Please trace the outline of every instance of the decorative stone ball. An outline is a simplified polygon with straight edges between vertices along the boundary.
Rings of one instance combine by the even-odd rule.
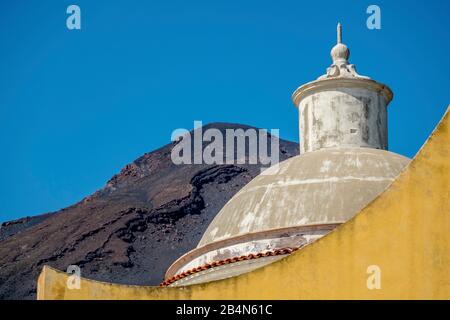
[[[340,61],[346,61],[348,60],[350,55],[350,51],[346,45],[341,43],[337,43],[332,49],[331,52],[331,56],[333,60],[333,62]]]

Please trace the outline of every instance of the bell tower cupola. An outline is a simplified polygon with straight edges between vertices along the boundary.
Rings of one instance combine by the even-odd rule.
[[[387,150],[388,145],[387,126],[387,106],[393,97],[392,91],[385,85],[369,78],[358,74],[354,65],[349,63],[350,51],[346,45],[342,43],[342,27],[340,22],[337,26],[337,43],[331,50],[332,65],[326,69],[326,73],[316,80],[300,86],[292,95],[292,99],[299,112],[300,149],[301,153],[327,148],[352,147],[363,147]]]

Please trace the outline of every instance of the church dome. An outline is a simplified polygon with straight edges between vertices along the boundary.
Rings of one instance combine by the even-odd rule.
[[[222,209],[210,224],[196,248],[181,257],[171,265],[166,274],[164,285],[179,286],[218,280],[247,272],[278,260],[295,250],[322,237],[339,225],[346,222],[367,205],[389,186],[409,162],[408,158],[382,149],[366,148],[340,148],[322,149],[305,153],[282,162],[268,169],[251,181],[234,196]]]
[[[385,85],[357,73],[354,65],[348,62],[349,50],[342,42],[342,26],[337,24],[337,43],[331,51],[333,62],[325,74],[316,80],[300,86],[293,94],[292,99],[299,112],[300,154],[268,169],[248,183],[226,204],[209,225],[197,247],[176,260],[167,271],[163,285],[177,286],[208,282],[238,275],[269,264],[322,237],[341,224],[346,222],[370,203],[390,185],[409,162],[409,158],[387,151],[387,107],[392,99],[392,91]]]
[[[409,162],[408,158],[383,150],[368,148],[331,148],[307,153],[287,160],[259,175],[236,194],[223,208],[210,224],[199,243],[199,247],[231,237],[268,230],[306,225],[315,225],[335,223],[343,223],[351,218],[386,188]]]

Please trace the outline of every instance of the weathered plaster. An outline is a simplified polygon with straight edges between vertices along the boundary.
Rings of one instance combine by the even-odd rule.
[[[278,229],[273,232],[270,231],[264,232],[265,237],[258,239],[254,239],[250,238],[246,241],[244,237],[234,243],[229,243],[225,242],[221,245],[213,246],[203,252],[196,254],[199,249],[195,249],[182,257],[173,264],[168,270],[165,277],[167,279],[172,277],[185,271],[217,261],[237,257],[244,255],[263,253],[284,248],[299,248],[321,237],[335,228],[339,223],[334,224],[323,225],[316,225],[311,228],[288,228]],[[283,234],[282,230],[287,230]]]
[[[220,240],[239,235],[273,229],[313,224],[321,224],[343,222],[351,218],[385,189],[397,176],[408,163],[409,159],[387,151],[368,148],[330,148],[303,154],[280,163],[276,174],[262,175],[255,178],[237,193],[222,209],[214,219],[203,235],[198,247]]]
[[[318,150],[323,148],[342,147],[368,147],[386,150],[388,146],[387,127],[387,107],[388,101],[380,92],[374,91],[369,87],[354,87],[330,88],[326,90],[320,90],[320,85],[317,91],[312,91],[299,101],[298,107],[299,111],[300,135],[300,152],[303,153]],[[336,83],[341,80],[332,80]],[[367,80],[354,80],[358,81],[369,81]]]

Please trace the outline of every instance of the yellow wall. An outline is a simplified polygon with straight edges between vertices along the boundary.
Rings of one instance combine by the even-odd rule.
[[[104,283],[83,279],[80,290],[70,290],[66,288],[67,274],[45,266],[38,280],[38,299],[433,299],[450,299],[450,185],[449,166],[450,162],[449,129],[450,115],[448,110],[438,127],[411,163],[394,183],[380,196],[364,209],[354,218],[323,238],[286,258],[250,273],[220,281],[186,287],[170,288],[130,286]],[[371,265],[378,265],[381,271],[381,289],[368,290],[366,283],[368,277],[367,268]]]

